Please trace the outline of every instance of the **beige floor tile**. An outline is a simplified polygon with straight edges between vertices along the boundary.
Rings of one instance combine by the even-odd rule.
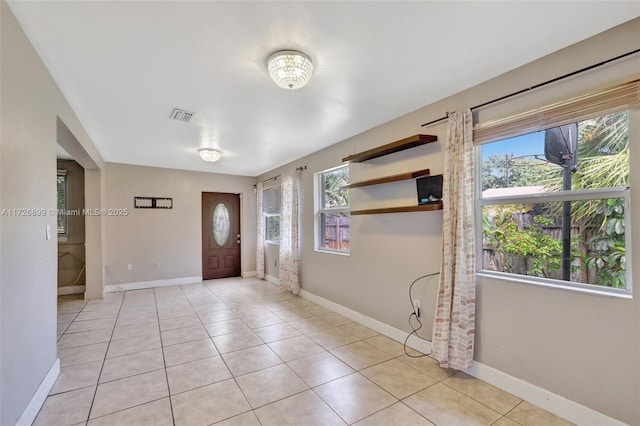
[[[357,342],[330,350],[330,352],[356,370],[359,370],[388,360],[394,357],[386,353],[385,353],[362,341]]]
[[[355,371],[346,364],[328,352],[321,352],[321,353],[292,361],[287,363],[310,387],[314,387],[353,373]]]
[[[200,320],[205,324],[231,320],[233,319],[237,319],[238,315],[229,309],[224,309],[226,310],[221,310],[210,312],[200,315]]]
[[[202,324],[199,317],[194,313],[187,316],[184,316],[166,319],[160,318],[159,323],[161,332],[166,331],[190,327],[194,327],[198,326]]]
[[[418,370],[439,381],[444,379],[456,373],[456,370],[441,368],[436,360],[428,356],[426,356],[415,358],[404,355],[396,359]]]
[[[231,319],[233,320],[215,322],[213,323],[205,323],[205,327],[207,331],[211,337],[227,334],[242,332],[249,332],[250,328],[240,319]]]
[[[297,306],[289,301],[281,300],[282,301],[278,301],[267,304],[265,307],[273,312],[276,312],[289,309],[293,309],[297,308]]]
[[[314,389],[317,394],[344,420],[349,424],[354,423],[391,405],[399,401],[398,400],[367,379],[359,373],[355,373],[320,386]]]
[[[379,333],[367,327],[355,322],[350,322],[352,323],[347,323],[339,326],[339,328],[348,333],[351,334],[360,339],[364,339],[372,337],[378,335]]]
[[[279,357],[285,361],[290,361],[326,351],[324,349],[305,336],[299,336],[270,343],[268,345]]]
[[[382,363],[368,368],[361,371],[362,374],[372,381],[397,398],[402,399],[410,395],[436,383],[436,380],[394,359]]]
[[[507,414],[508,418],[524,426],[567,426],[572,424],[564,419],[525,401],[524,401]]]
[[[234,380],[230,379],[182,393],[171,397],[173,406],[174,417],[176,426],[205,426],[232,417],[250,410],[250,407]]]
[[[496,422],[491,426],[523,426],[518,423],[512,420],[510,420],[507,416],[501,418]]]
[[[326,349],[332,349],[352,343],[361,340],[356,337],[336,327],[325,329],[309,334],[307,336]]]
[[[146,425],[153,426],[173,426],[173,418],[169,398],[164,398],[159,400],[147,403],[95,419],[88,422],[88,426],[119,426],[117,425],[138,426]]]
[[[330,312],[319,316],[326,321],[335,326],[337,326],[352,322],[352,320],[342,315],[335,312]]]
[[[71,323],[66,331],[68,333],[73,333],[87,331],[105,329],[112,329],[115,324],[115,318],[111,319],[106,319],[88,320],[82,321],[76,320]]]
[[[59,376],[51,390],[50,394],[56,394],[90,386],[94,386],[98,383],[98,379],[102,365],[102,360],[61,368]]]
[[[160,348],[161,346],[160,335],[157,331],[156,333],[133,337],[112,341],[110,342],[109,349],[107,353],[107,358],[112,358]]]
[[[402,401],[410,407],[432,422],[439,425],[463,426],[486,425],[490,425],[499,419],[501,415],[461,393],[441,383],[438,383]]]
[[[211,340],[208,338],[170,346],[168,346],[163,348],[166,366],[168,367],[214,356],[219,354]]]
[[[99,417],[139,405],[169,396],[165,370],[156,371],[122,379],[111,382],[98,385],[90,417],[91,419]]]
[[[234,376],[238,376],[276,365],[281,364],[282,360],[266,345],[262,345],[228,353],[222,355],[229,369],[230,369]]]
[[[253,332],[257,334],[264,342],[269,343],[280,340],[287,339],[293,337],[299,336],[302,334],[290,325],[286,323],[281,323],[263,327],[253,329]]]
[[[250,331],[244,331],[246,332],[241,332],[222,335],[212,337],[212,339],[220,353],[226,353],[243,349],[264,344],[264,342],[254,333]]]
[[[141,313],[137,312],[133,312],[131,313],[121,313],[118,317],[116,323],[116,327],[121,327],[129,325],[138,325],[150,323],[158,321],[158,316],[156,312],[145,312]]]
[[[502,414],[506,414],[522,401],[522,400],[512,395],[464,373],[460,372],[446,379],[443,383],[455,389],[468,396]]]
[[[270,312],[266,313],[257,314],[251,315],[242,315],[241,318],[250,328],[254,328],[277,324],[285,322],[283,319]]]
[[[107,329],[100,330],[95,330],[68,334],[64,334],[58,342],[58,348],[64,348],[80,346],[110,341],[111,335],[111,330]]]
[[[321,316],[330,314],[335,312],[316,304],[313,305],[309,305],[304,307],[305,309],[306,310],[314,315]]]
[[[220,422],[216,423],[215,422],[215,426],[262,426],[258,420],[253,411],[250,411]]]
[[[283,320],[288,322],[290,321],[294,321],[305,318],[310,317],[315,315],[309,312],[302,308],[299,307],[295,309],[285,310],[275,312],[275,314]]]
[[[316,332],[325,329],[332,328],[333,325],[319,317],[311,317],[302,319],[289,322],[289,324],[304,334],[308,334]]]
[[[169,384],[170,393],[173,395],[200,387],[232,378],[232,375],[220,356],[213,357],[182,364],[167,368],[167,373]]]
[[[32,426],[40,426],[61,425],[59,426],[73,425],[87,420],[93,399],[96,387],[91,387],[85,388],[50,396],[45,401]]]
[[[386,353],[393,355],[395,357],[405,354],[403,344],[396,341],[385,336],[381,335],[377,335],[363,340],[367,343]],[[406,349],[411,350],[410,347]]]
[[[104,319],[109,320],[115,320],[118,315],[118,312],[105,312],[99,311],[87,312],[83,311],[76,315],[75,320],[80,321],[85,321],[100,320]]]
[[[60,367],[67,367],[94,361],[103,361],[109,344],[108,342],[103,342],[89,345],[67,348],[62,348],[58,349],[58,356],[60,360]]]
[[[162,349],[151,350],[109,359],[105,360],[100,379],[100,383],[104,383],[123,378],[160,369],[164,369],[164,363]]]
[[[309,388],[289,367],[283,364],[257,371],[253,373],[248,374],[235,378],[250,404],[254,409],[305,390]]]
[[[112,340],[115,341],[120,339],[136,337],[151,334],[159,334],[159,326],[157,320],[155,321],[145,322],[136,324],[121,326],[117,325],[113,332],[113,336]]]
[[[204,339],[209,337],[205,329],[202,325],[193,327],[183,328],[161,332],[162,346],[168,346],[191,341]]]
[[[379,412],[356,423],[355,426],[434,426],[433,424],[423,417],[402,403],[399,402]]]
[[[342,419],[331,410],[313,391],[309,390],[262,407],[256,410],[255,413],[259,420],[262,426],[301,425],[321,425],[325,426],[334,425],[346,425]]]

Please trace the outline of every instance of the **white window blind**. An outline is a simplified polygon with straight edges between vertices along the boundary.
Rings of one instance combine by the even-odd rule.
[[[263,214],[280,214],[281,196],[281,190],[280,185],[276,187],[268,188],[263,191]]]
[[[626,109],[634,108],[640,105],[640,78],[631,81],[613,86],[603,90],[589,93],[563,101],[543,106],[517,114],[476,124],[473,133],[474,143],[479,144],[530,133],[579,121],[598,115],[602,115]]]

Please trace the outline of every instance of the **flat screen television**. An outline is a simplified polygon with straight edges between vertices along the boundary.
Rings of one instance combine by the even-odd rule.
[[[420,205],[432,203],[441,203],[442,201],[443,175],[435,175],[431,176],[428,176],[416,179],[418,200],[418,204]]]

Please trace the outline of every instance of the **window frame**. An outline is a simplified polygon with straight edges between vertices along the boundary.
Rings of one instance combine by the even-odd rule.
[[[496,140],[489,140],[475,145],[476,177],[475,189],[476,193],[475,213],[476,263],[476,275],[486,277],[513,282],[556,288],[614,297],[631,298],[633,293],[632,270],[632,230],[631,211],[631,187],[617,187],[573,190],[563,190],[545,193],[487,197],[482,197],[482,147],[490,144],[524,134],[516,131],[512,135]],[[615,199],[614,198],[624,199],[625,231],[625,261],[626,288],[617,288],[551,278],[537,277],[514,273],[489,270],[483,268],[483,207],[488,206],[573,201]],[[638,118],[636,114],[632,114],[633,109],[628,109],[629,131],[628,137],[631,141],[632,127]],[[629,144],[630,158],[633,154],[630,140]],[[606,115],[610,111],[603,111],[600,115]],[[631,159],[628,165],[631,169]]]
[[[263,194],[262,198],[263,202],[262,209],[262,213],[264,224],[263,223],[264,229],[263,240],[265,244],[279,245],[281,236],[280,231],[281,204],[281,185],[278,184],[263,189]],[[280,191],[280,193],[278,197],[277,212],[265,212],[264,206],[265,194],[270,191]],[[278,227],[279,232],[276,240],[268,238],[268,224],[269,218],[278,217],[279,226]]]
[[[314,241],[315,251],[332,254],[346,256],[350,256],[350,250],[343,250],[326,247],[324,227],[324,215],[332,213],[345,213],[349,218],[349,224],[351,219],[350,208],[350,203],[345,207],[324,208],[324,200],[325,194],[323,182],[323,176],[341,169],[345,169],[349,170],[349,164],[344,164],[318,172],[314,174],[314,208],[315,212],[314,223]]]

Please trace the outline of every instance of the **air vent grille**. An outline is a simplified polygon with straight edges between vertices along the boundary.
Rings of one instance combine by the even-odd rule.
[[[170,118],[171,118],[178,121],[189,122],[192,118],[195,113],[184,110],[178,108],[174,108],[170,116]]]

